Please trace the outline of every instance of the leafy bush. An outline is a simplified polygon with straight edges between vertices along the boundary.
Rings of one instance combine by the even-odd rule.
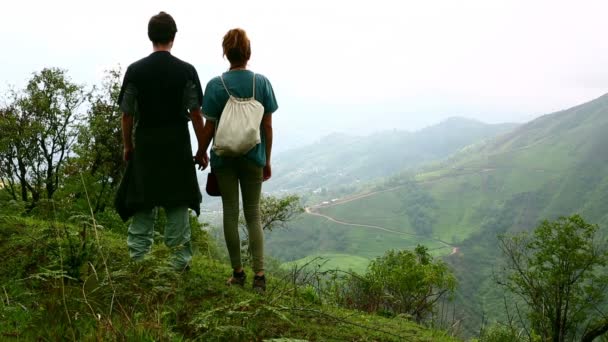
[[[346,306],[372,312],[381,312],[385,314],[409,314],[418,322],[430,318],[435,309],[435,305],[441,299],[452,294],[456,285],[456,281],[452,273],[442,261],[433,259],[427,248],[419,245],[414,251],[405,250],[399,251],[390,250],[383,256],[371,262],[365,275],[361,276],[354,274],[349,275],[338,294],[342,303]]]
[[[518,332],[507,326],[497,324],[483,330],[478,340],[474,342],[502,342],[525,341],[529,338],[521,331]]]

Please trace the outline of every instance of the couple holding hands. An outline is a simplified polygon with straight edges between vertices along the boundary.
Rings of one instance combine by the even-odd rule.
[[[164,207],[167,217],[164,240],[173,251],[170,264],[178,270],[188,269],[192,256],[189,208],[199,214],[202,197],[196,175],[196,164],[203,170],[210,162],[221,195],[223,207],[223,228],[233,270],[227,284],[244,285],[246,277],[241,260],[240,239],[238,229],[240,186],[253,261],[253,288],[262,293],[266,286],[264,271],[264,241],[260,218],[260,201],[262,182],[271,177],[272,115],[278,107],[272,87],[268,79],[247,69],[251,53],[250,41],[243,29],[232,29],[223,36],[223,54],[231,64],[229,70],[207,82],[204,94],[196,71],[192,65],[172,56],[171,51],[177,29],[175,21],[168,13],[161,12],[151,18],[148,25],[148,36],[153,45],[154,53],[128,66],[118,101],[122,115],[122,133],[127,169],[117,194],[116,207],[124,221],[132,217],[127,240],[130,255],[133,260],[140,260],[149,252],[153,243],[154,229],[157,207]],[[249,121],[256,129],[257,140],[252,148],[248,147],[239,153],[224,153],[218,146],[218,128],[226,130],[220,123],[227,110],[240,110],[239,103],[260,114],[248,116]],[[198,143],[198,150],[193,159],[188,126],[191,120]],[[232,140],[241,131],[238,126],[223,137]],[[224,125],[242,125],[237,120],[229,124],[226,117]],[[213,139],[214,145],[209,159],[207,151]],[[234,109],[230,103],[235,103],[238,108]]]

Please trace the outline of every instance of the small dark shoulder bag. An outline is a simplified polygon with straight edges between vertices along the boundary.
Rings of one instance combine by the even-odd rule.
[[[206,191],[209,196],[218,197],[216,196],[221,196],[221,194],[218,183],[217,178],[215,173],[214,173],[212,169],[208,174],[207,178],[206,187]]]

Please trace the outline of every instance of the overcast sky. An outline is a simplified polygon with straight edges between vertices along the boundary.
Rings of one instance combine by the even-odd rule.
[[[608,92],[608,41],[604,38],[608,29],[608,1],[517,0],[319,1],[111,1],[35,1],[2,1],[0,27],[3,46],[0,56],[0,89],[4,91],[9,84],[21,87],[33,72],[51,66],[66,68],[74,81],[93,84],[100,80],[104,70],[119,64],[124,67],[152,51],[146,32],[149,17],[163,9],[175,18],[178,28],[173,54],[195,65],[203,84],[229,67],[222,57],[221,38],[228,29],[239,26],[247,30],[252,43],[251,69],[267,76],[274,85],[280,108],[275,117],[275,130],[286,144],[302,139],[309,140],[332,131],[362,134],[376,130],[393,128],[418,129],[452,116],[464,116],[488,122],[521,122],[590,100]]]

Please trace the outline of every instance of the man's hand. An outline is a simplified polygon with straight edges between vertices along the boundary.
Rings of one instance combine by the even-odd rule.
[[[127,162],[132,159],[133,151],[134,151],[132,147],[124,147],[123,152],[123,159],[126,163]]]
[[[199,164],[199,170],[203,170],[208,166],[209,162],[209,158],[207,152],[205,151],[198,150],[195,156],[194,157],[195,164]]]
[[[194,158],[195,163],[199,165],[199,170],[204,170],[208,166],[209,162],[209,158],[206,151],[210,143],[214,133],[214,121],[208,121],[205,125],[203,118],[200,108],[195,108],[190,110],[190,114],[194,130],[197,138],[198,144],[198,150]]]
[[[271,166],[268,162],[263,169],[263,181],[266,181],[270,179],[272,175],[272,171]]]

